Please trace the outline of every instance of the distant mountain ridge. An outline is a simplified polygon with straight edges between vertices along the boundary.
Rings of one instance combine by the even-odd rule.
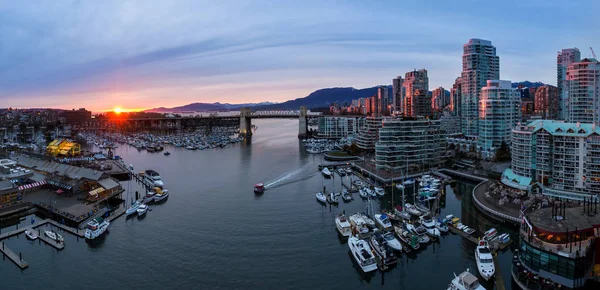
[[[277,103],[272,102],[250,103],[236,104],[222,103],[216,102],[214,103],[193,103],[186,105],[169,108],[162,107],[145,110],[145,112],[170,113],[168,112],[190,112],[213,111],[221,111],[236,110],[243,107],[251,107],[272,105]]]

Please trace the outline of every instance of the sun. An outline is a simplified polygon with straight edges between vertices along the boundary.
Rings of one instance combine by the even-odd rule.
[[[117,114],[119,114],[123,111],[122,108],[118,107],[115,107],[113,111]]]

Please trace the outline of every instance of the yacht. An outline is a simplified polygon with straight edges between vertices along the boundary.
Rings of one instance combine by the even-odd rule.
[[[161,177],[158,172],[155,171],[150,169],[151,170],[146,170],[144,173],[144,178],[148,181],[155,186],[160,187],[162,188],[164,185],[163,180],[162,182]]]
[[[359,234],[360,235],[367,235],[370,231],[367,225],[367,224],[363,218],[361,213],[357,213],[352,215],[348,218],[351,224],[356,230]]]
[[[419,222],[411,223],[405,222],[404,225],[405,225],[407,230],[416,235],[419,237],[419,243],[429,243],[430,241],[429,237],[427,235],[427,231]]]
[[[265,189],[265,187],[263,183],[259,183],[254,186],[254,193],[256,194],[260,194],[264,193]]]
[[[377,195],[382,196],[386,193],[385,192],[383,188],[379,187],[374,187],[374,191]]]
[[[354,258],[361,268],[363,272],[368,273],[366,272],[371,272],[377,270],[377,263],[375,258],[369,245],[366,241],[359,239],[355,236],[351,236],[348,240],[348,245],[352,254]]]
[[[53,231],[50,231],[46,230],[45,233],[46,236],[51,239],[58,242],[63,242],[64,240],[64,238],[59,234]]]
[[[323,176],[326,178],[331,178],[332,174],[332,172],[326,167],[324,167],[321,172],[322,172]]]
[[[416,207],[409,203],[406,203],[405,206],[404,205],[406,211],[410,214],[415,216],[419,216],[423,214],[416,208]]]
[[[376,223],[370,218],[365,214],[364,213],[360,213],[361,216],[367,226],[371,228],[375,228],[376,227]]]
[[[487,241],[483,240],[480,240],[475,250],[475,257],[479,273],[486,281],[493,277],[495,273],[495,268],[493,260],[492,252]]]
[[[378,227],[379,227],[384,230],[391,229],[392,229],[392,225],[387,215],[385,214],[375,214],[374,217],[376,221]]]
[[[142,216],[145,215],[148,210],[148,205],[144,204],[142,204],[138,207],[137,212],[138,216]]]
[[[425,215],[420,218],[421,225],[427,230],[427,234],[428,234],[433,237],[437,237],[441,236],[440,230],[436,228],[436,224],[434,220],[429,215]]]
[[[99,217],[89,222],[88,222],[86,231],[84,235],[86,239],[91,240],[96,238],[102,235],[107,230],[109,226],[109,222]]]
[[[128,216],[137,213],[137,210],[140,204],[140,202],[138,201],[134,202],[133,202],[130,207],[126,210],[126,215]]]
[[[439,231],[443,233],[447,233],[449,230],[448,226],[445,223],[438,221],[435,224],[435,226]]]
[[[448,286],[447,290],[485,290],[484,286],[481,286],[476,276],[470,273],[467,268],[467,270],[454,278]]]
[[[317,202],[318,201],[322,203],[327,203],[327,199],[325,195],[321,192],[317,192],[316,195]]]
[[[156,203],[163,201],[167,198],[168,198],[169,194],[168,190],[167,189],[161,190],[159,188],[153,198],[153,201]]]
[[[344,214],[342,213],[337,216],[335,220],[336,226],[339,232],[342,236],[347,237],[351,235],[351,227],[350,223]]]
[[[396,238],[393,233],[389,232],[383,234],[383,237],[386,241],[388,245],[389,246],[393,249],[397,251],[402,251],[402,246],[400,242]]]
[[[344,202],[348,202],[352,201],[353,198],[352,197],[348,192],[348,191],[344,189],[342,193],[342,198]]]
[[[414,250],[418,250],[420,247],[419,239],[418,236],[414,235],[408,231],[399,226],[395,226],[394,229],[396,235],[405,245]]]
[[[392,248],[388,246],[386,241],[383,237],[380,232],[376,232],[369,240],[369,244],[379,258],[382,263],[387,266],[397,263],[397,259],[394,253]]]
[[[34,240],[38,238],[38,236],[33,230],[29,231],[31,230],[26,230],[25,233],[26,237],[31,240]]]

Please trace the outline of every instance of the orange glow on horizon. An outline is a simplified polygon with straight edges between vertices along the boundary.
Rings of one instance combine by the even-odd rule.
[[[112,109],[107,110],[104,112],[113,112],[116,114],[127,113],[134,112],[138,112],[146,110],[145,108],[125,108],[118,106],[117,106]]]

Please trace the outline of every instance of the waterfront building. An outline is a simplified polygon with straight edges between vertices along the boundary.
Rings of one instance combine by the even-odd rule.
[[[429,91],[429,81],[426,68],[405,73],[405,79],[403,83],[403,86],[405,90],[404,106],[403,111],[405,116],[409,116],[413,117],[420,116],[430,116],[432,112],[431,107],[431,99],[428,95]]]
[[[550,85],[545,85],[540,87],[536,90],[535,97],[535,113],[540,116],[544,119],[548,119],[557,120],[559,117],[559,107],[560,109],[559,100],[559,91],[557,87]]]
[[[450,104],[452,115],[456,116],[461,117],[461,107],[462,81],[461,77],[457,77],[455,81],[451,90],[451,97]]]
[[[567,69],[568,97],[568,116],[567,120],[570,122],[593,123],[598,124],[600,119],[599,115],[600,105],[600,62],[592,58],[587,58],[579,62],[572,63]]]
[[[356,135],[361,127],[364,126],[364,122],[365,118],[343,117],[318,117],[318,136],[326,138],[344,138],[356,136]]]
[[[460,118],[459,116],[452,115],[449,110],[444,110],[441,115],[439,121],[440,119],[440,130],[445,133],[443,134],[449,135],[453,135],[461,133],[461,129]]]
[[[392,105],[393,109],[391,113],[395,115],[399,115],[402,114],[403,108],[403,102],[405,95],[405,90],[403,84],[403,79],[400,75],[392,80]]]
[[[357,136],[356,143],[358,147],[364,150],[373,151],[375,148],[375,144],[379,138],[379,130],[382,126],[382,122],[383,118],[381,117],[367,117],[364,122],[364,126],[359,131]]]
[[[512,158],[511,169],[507,169],[503,175],[502,181],[507,185],[515,187],[513,181],[528,178],[540,186],[543,194],[550,196],[578,200],[586,198],[597,198],[600,194],[600,129],[594,124],[570,123],[553,120],[537,120],[526,125],[518,124],[512,131],[512,139],[511,152]]]
[[[442,153],[445,146],[444,135],[440,128],[440,120],[431,120],[421,117],[414,119],[409,119],[391,118],[382,120],[382,125],[379,131],[379,138],[375,145],[376,165],[377,169],[385,169],[393,172],[405,170],[408,164],[409,169],[420,170],[439,166],[442,161]]]
[[[580,61],[581,59],[580,51],[576,48],[570,48],[566,49],[562,49],[557,55],[557,84],[559,97],[560,101],[559,112],[559,118],[562,120],[569,120],[569,84],[566,76],[568,67],[572,64]]]
[[[479,106],[479,125],[478,144],[485,157],[490,158],[494,156],[497,150],[504,141],[510,147],[511,139],[511,131],[521,119],[521,99],[518,91],[512,88],[510,81],[502,80],[487,80],[487,86],[483,87],[480,95]]]
[[[549,280],[560,285],[551,289],[584,289],[588,280],[594,278],[593,268],[598,261],[600,253],[600,214],[596,214],[596,210],[588,207],[561,208],[556,206],[537,210],[525,215],[520,226],[518,260],[513,262],[511,274],[515,282],[525,289],[546,289],[547,283],[543,283],[542,279]],[[533,275],[540,278],[531,279]],[[598,289],[593,287],[588,289]]]
[[[461,97],[462,131],[465,136],[473,137],[478,135],[479,103],[479,97],[481,92],[481,88],[485,86],[487,80],[496,80],[500,78],[499,73],[499,58],[496,54],[496,50],[491,41],[479,39],[470,39],[467,43],[463,45],[461,82]]]
[[[450,99],[447,91],[442,87],[438,87],[432,91],[432,109],[435,111],[441,111],[445,108],[450,104]]]

